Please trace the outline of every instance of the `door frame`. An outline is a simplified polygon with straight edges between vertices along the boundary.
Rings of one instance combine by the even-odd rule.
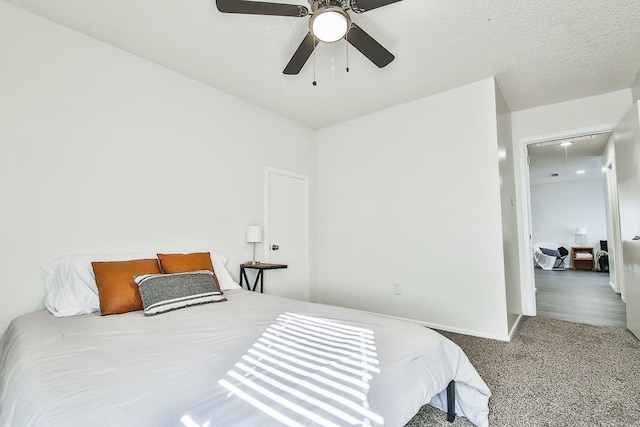
[[[306,244],[305,251],[305,282],[307,285],[307,301],[310,301],[311,290],[310,287],[310,255],[309,208],[309,177],[306,175],[288,171],[281,169],[265,166],[264,171],[264,240],[264,259],[271,261],[270,255],[271,251],[269,246],[270,242],[270,193],[271,175],[275,174],[286,177],[300,179],[304,181],[305,199],[305,224],[306,222],[305,239]],[[268,289],[269,283],[268,274],[265,280],[265,289]]]
[[[520,229],[520,258],[522,314],[529,316],[536,316],[537,312],[536,301],[536,292],[533,261],[532,226],[531,199],[528,154],[528,146],[533,144],[573,138],[589,135],[612,132],[618,123],[609,123],[611,124],[598,125],[584,128],[519,139],[517,151],[519,155],[518,163],[520,172],[520,192],[519,201],[522,208],[522,225]]]
[[[622,261],[622,246],[620,216],[617,185],[617,180],[615,166],[615,141],[612,140],[614,152],[614,156],[605,167],[605,180],[607,188],[607,199],[609,214],[609,226],[613,235],[613,240],[608,242],[609,256],[609,266],[615,280],[608,282],[615,292],[620,294],[622,301],[626,303],[625,297],[624,276],[624,267]]]

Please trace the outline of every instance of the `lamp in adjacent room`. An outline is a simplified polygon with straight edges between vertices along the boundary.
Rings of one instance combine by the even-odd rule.
[[[585,241],[587,233],[586,228],[582,227],[578,227],[575,231],[575,241],[577,245],[583,246],[585,245]]]
[[[246,241],[253,244],[253,253],[252,264],[257,264],[255,256],[255,251],[256,243],[262,242],[263,231],[261,226],[248,226],[246,230]]]

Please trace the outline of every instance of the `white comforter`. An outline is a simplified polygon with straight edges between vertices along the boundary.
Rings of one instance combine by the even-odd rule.
[[[446,386],[452,380],[456,381],[456,412],[479,426],[487,426],[489,390],[460,348],[448,339],[420,325],[344,308],[300,302],[239,290],[226,292],[227,302],[192,307],[146,318],[141,311],[119,315],[102,317],[95,314],[56,319],[44,310],[19,317],[12,322],[0,341],[0,426],[178,426],[185,415],[207,412],[207,408],[221,405],[219,380],[223,379],[282,312],[331,319],[345,325],[370,329],[375,335],[380,371],[371,380],[368,400],[371,411],[383,417],[385,426],[402,426],[414,416],[422,405],[429,403],[444,410],[446,406]],[[252,413],[230,411],[224,425],[252,425]],[[214,421],[211,426],[223,425]]]

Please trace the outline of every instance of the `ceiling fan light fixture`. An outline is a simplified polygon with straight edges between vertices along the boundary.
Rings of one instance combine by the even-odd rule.
[[[322,6],[314,13],[309,22],[310,30],[317,39],[324,42],[335,42],[343,38],[348,31],[351,25],[351,21],[349,16],[342,8],[335,6]]]

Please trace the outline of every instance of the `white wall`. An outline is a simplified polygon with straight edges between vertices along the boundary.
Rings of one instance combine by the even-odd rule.
[[[533,185],[531,187],[531,207],[534,243],[545,242],[552,242],[569,249],[573,246],[579,246],[575,239],[575,229],[579,227],[585,227],[587,231],[585,246],[593,246],[595,251],[600,250],[600,240],[607,240],[605,208],[604,179],[590,179]]]
[[[512,113],[512,124],[514,143],[533,137],[542,137],[582,129],[599,125],[615,125],[631,106],[631,89],[626,89],[618,91],[544,106],[526,110],[517,111]]]
[[[433,326],[484,336],[507,339],[507,326],[496,121],[495,84],[492,78],[320,130],[317,135],[317,223],[318,227],[314,281],[316,287],[315,298],[321,302],[353,307],[421,321]],[[403,295],[393,295],[393,282],[400,282]]]
[[[539,140],[566,136],[589,129],[612,129],[631,106],[631,89],[625,89],[620,91],[519,111],[512,113],[512,126],[516,171],[517,208],[520,255],[520,270],[522,289],[522,305],[524,314],[535,315],[535,299],[531,249],[528,237],[530,233],[529,214],[530,209],[528,169],[526,165],[526,144]]]
[[[195,250],[218,247],[230,256],[229,269],[237,277],[239,263],[251,257],[251,246],[243,242],[246,225],[263,222],[263,172],[266,165],[314,176],[314,131],[139,58],[0,1],[0,194],[2,201],[0,217],[0,332],[14,316],[42,307],[43,291],[38,267],[59,256],[74,253],[128,252],[142,250]]]
[[[496,85],[496,99],[499,173],[500,174],[501,208],[503,244],[508,320],[508,328],[511,334],[522,311],[520,281],[520,269],[519,262],[517,217],[515,199],[516,195],[515,180],[515,161],[512,138],[511,113],[498,85]]]

